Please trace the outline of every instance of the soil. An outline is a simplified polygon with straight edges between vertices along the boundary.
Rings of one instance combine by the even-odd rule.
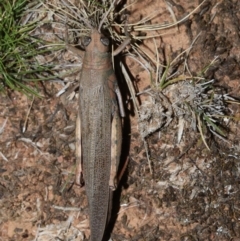
[[[192,129],[185,121],[185,127],[180,141],[178,141],[179,123],[175,117],[168,126],[160,125],[158,129],[144,139],[149,149],[149,154],[146,150],[142,136],[139,130],[139,124],[125,83],[119,80],[123,94],[127,116],[124,121],[123,162],[129,155],[129,164],[116,193],[114,198],[113,221],[111,233],[112,240],[165,241],[211,241],[240,240],[240,147],[239,104],[228,103],[228,114],[235,118],[225,118],[226,141],[213,135],[206,134],[206,141],[211,150],[209,151],[203,141],[198,129]],[[42,98],[30,99],[20,93],[10,91],[0,96],[0,174],[0,240],[17,241],[83,240],[90,237],[87,201],[84,188],[74,184],[75,158],[75,125],[78,95],[77,90],[70,91],[71,95],[66,98],[66,94],[57,97],[58,92],[65,87],[66,83],[77,83],[80,74],[73,74],[62,81],[58,80],[36,84]],[[183,71],[182,63],[187,59],[187,73],[192,76],[197,76],[216,58],[214,63],[203,75],[208,80],[214,79],[214,86],[239,99],[240,81],[240,37],[239,33],[240,15],[240,2],[236,0],[211,0],[206,2],[185,21],[169,29],[146,33],[150,35],[157,34],[162,36],[147,39],[140,43],[140,48],[154,59],[158,53],[160,62],[165,65],[191,46],[186,59],[180,61],[172,72]],[[173,20],[167,6],[167,1],[150,0],[142,1],[127,1],[133,4],[128,8],[129,16],[128,23],[134,23],[151,14],[157,15],[151,20],[151,24],[172,22]],[[143,66],[129,57],[120,56],[125,62],[136,89],[141,92],[151,85],[151,78]],[[176,19],[181,19],[199,5],[200,1],[168,0]],[[64,64],[75,63],[80,66],[82,61],[69,51],[64,50],[57,53],[54,57]],[[164,92],[168,99],[174,98],[176,89],[172,87]],[[141,94],[139,101],[146,104],[149,96]],[[176,84],[175,88],[180,89],[182,84]],[[44,35],[50,29],[45,29]],[[146,154],[150,155],[149,161]]]

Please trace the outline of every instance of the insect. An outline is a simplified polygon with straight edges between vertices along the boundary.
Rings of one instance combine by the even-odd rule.
[[[82,43],[85,48],[85,50],[79,88],[79,111],[76,126],[76,153],[77,159],[76,182],[80,185],[82,172],[89,206],[89,210],[91,237],[91,241],[101,241],[103,237],[105,229],[111,208],[111,199],[110,201],[111,192],[117,187],[117,172],[121,154],[122,134],[122,124],[120,115],[124,117],[124,110],[121,96],[112,64],[111,55],[109,51],[110,40],[97,30],[93,28],[90,35],[83,38]]]

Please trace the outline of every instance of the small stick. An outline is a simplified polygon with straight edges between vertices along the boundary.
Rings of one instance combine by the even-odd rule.
[[[73,207],[64,207],[60,206],[52,205],[52,207],[59,210],[68,211],[81,211],[81,208]]]
[[[22,132],[24,133],[26,131],[27,127],[27,123],[30,112],[31,109],[34,101],[34,96],[30,106],[27,114],[26,117],[24,124],[22,128]]]

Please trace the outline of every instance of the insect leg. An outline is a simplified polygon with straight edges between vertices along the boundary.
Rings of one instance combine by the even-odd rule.
[[[125,112],[123,104],[123,102],[119,87],[117,86],[115,90],[115,92],[117,96],[119,108],[121,117],[125,117]]]
[[[82,186],[83,181],[82,176],[82,154],[81,137],[81,122],[79,113],[78,112],[76,123],[76,171],[75,180],[76,184]]]
[[[65,31],[65,41],[66,49],[79,57],[81,57],[83,59],[85,52],[73,46],[68,43],[68,28],[66,24]]]
[[[117,47],[117,49],[112,52],[112,55],[115,56],[119,54],[131,41],[131,38],[126,38],[122,43],[122,44]]]
[[[117,111],[119,110],[116,108],[114,113],[111,127],[111,167],[109,183],[109,187],[113,190],[115,190],[117,186],[117,173],[120,160],[121,151],[122,141],[122,130],[121,119]]]
[[[121,52],[131,41],[131,38],[127,30],[127,22],[128,22],[126,18],[124,29],[125,34],[126,38],[122,43],[122,44],[118,46],[116,50],[113,51],[112,55],[115,56]]]

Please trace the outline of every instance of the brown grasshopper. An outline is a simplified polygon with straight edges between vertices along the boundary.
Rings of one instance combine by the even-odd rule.
[[[100,241],[102,240],[111,209],[111,192],[117,187],[117,172],[120,159],[122,140],[122,125],[120,112],[122,117],[125,115],[121,96],[112,64],[111,54],[109,50],[110,41],[96,29],[92,29],[90,36],[83,38],[82,43],[85,48],[85,50],[79,88],[79,111],[76,126],[76,153],[77,161],[76,180],[77,184],[81,184],[81,175],[83,175],[89,207],[91,237],[90,241]],[[125,41],[120,48],[124,48],[130,41]]]

